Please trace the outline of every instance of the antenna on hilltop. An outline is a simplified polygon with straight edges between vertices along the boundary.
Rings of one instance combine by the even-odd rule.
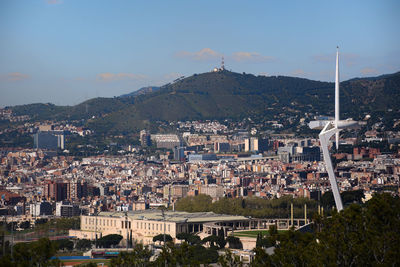
[[[224,56],[222,56],[221,66],[221,70],[224,70],[225,69],[224,62]]]

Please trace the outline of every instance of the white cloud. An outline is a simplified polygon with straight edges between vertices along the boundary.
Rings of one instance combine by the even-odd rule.
[[[350,53],[340,53],[339,51],[339,60],[342,62],[347,66],[352,66],[358,64],[360,60],[360,56],[356,54]],[[330,63],[335,62],[336,58],[336,53],[333,53],[329,54],[323,54],[311,56],[314,62],[325,63]]]
[[[14,73],[9,73],[4,76],[6,80],[11,81],[17,81],[24,80],[30,78],[30,76],[29,75],[18,72],[12,72]]]
[[[183,74],[178,73],[174,72],[173,73],[169,73],[164,75],[163,78],[168,81],[174,80],[178,78],[183,76]]]
[[[364,75],[374,75],[378,74],[378,70],[373,68],[369,68],[368,67],[361,69],[360,73],[361,72]]]
[[[274,60],[274,58],[272,57],[264,56],[258,53],[254,52],[246,52],[242,51],[240,52],[234,52],[232,56],[233,60],[240,62],[246,61],[253,62],[265,62]]]
[[[56,4],[60,4],[64,2],[61,0],[46,0],[46,3],[52,5]]]
[[[147,78],[147,76],[141,74],[125,73],[112,73],[106,72],[108,73],[103,73],[97,74],[97,80],[99,81],[106,82],[124,80],[143,80]]]
[[[213,50],[210,48],[204,48],[196,52],[182,51],[177,52],[176,55],[178,57],[187,58],[191,60],[200,61],[213,60],[222,56],[222,54]]]
[[[292,70],[291,75],[298,77],[302,77],[310,75],[310,73],[306,72],[302,69],[297,69],[293,71]]]

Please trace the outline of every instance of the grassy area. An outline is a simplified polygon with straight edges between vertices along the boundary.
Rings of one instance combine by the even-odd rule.
[[[248,231],[234,232],[234,236],[239,237],[246,237],[257,238],[257,236],[260,232],[263,235],[269,235],[269,231],[267,230],[251,230],[253,231]],[[278,230],[278,232],[283,232],[287,230],[285,230]]]

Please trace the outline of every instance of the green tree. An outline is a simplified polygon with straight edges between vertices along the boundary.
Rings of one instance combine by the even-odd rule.
[[[257,247],[252,250],[255,252],[255,256],[252,262],[251,261],[251,266],[257,267],[260,266],[270,266],[272,265],[270,256],[267,253],[264,248],[260,247]]]
[[[227,242],[225,239],[223,228],[221,228],[218,232],[218,238],[216,243],[217,243],[220,249],[222,249],[226,246],[226,242]]]
[[[331,217],[320,218],[321,222],[318,231],[312,234],[290,231],[277,235],[277,245],[273,255],[270,257],[273,265],[286,266],[332,266],[395,266],[400,265],[400,246],[397,245],[400,243],[400,201],[398,197],[395,198],[388,194],[380,194],[375,196],[364,205],[352,204],[339,213],[333,212]]]
[[[69,251],[73,250],[74,246],[74,245],[73,241],[66,239],[61,239],[59,240],[53,241],[57,246],[59,251],[60,250],[69,250]]]
[[[182,211],[193,212],[198,212],[211,211],[212,199],[209,195],[200,194],[196,196],[189,196],[181,199],[175,204],[176,210]]]
[[[143,266],[147,266],[149,265],[149,261],[152,254],[150,250],[149,250],[147,246],[143,246],[143,244],[136,244],[134,247],[132,252],[121,252],[118,256],[117,258],[111,260],[110,266],[115,266],[128,267],[133,266],[138,267]]]
[[[53,261],[50,261],[50,258],[55,255],[56,251],[56,245],[47,238],[42,238],[37,241],[30,243],[19,243],[15,245],[13,249],[13,253],[12,257],[16,266],[40,266],[51,265],[52,266],[59,263],[57,260]]]
[[[123,238],[121,235],[115,234],[111,234],[100,238],[97,241],[98,246],[105,248],[109,248],[118,245]]]
[[[23,229],[27,229],[30,228],[30,221],[24,221],[20,223],[19,227]]]
[[[225,249],[225,251],[224,255],[219,256],[218,261],[219,264],[223,267],[239,267],[243,266],[243,264],[240,260],[240,257],[236,255],[232,254],[232,253],[229,249]]]
[[[216,247],[216,245],[218,242],[219,241],[219,237],[218,237],[214,235],[212,235],[205,237],[202,241],[203,244],[209,243],[209,246],[212,247]]]
[[[242,249],[243,247],[242,243],[238,237],[230,236],[229,235],[226,239],[226,243],[227,241],[229,245],[229,248],[236,249]]]
[[[153,242],[155,242],[159,241],[160,243],[163,242],[164,242],[164,234],[160,234],[153,237]],[[171,236],[169,234],[165,234],[165,241],[168,242],[172,242],[173,240]]]
[[[91,248],[92,246],[92,241],[91,241],[87,239],[79,239],[76,244],[76,249],[81,250],[86,250]]]

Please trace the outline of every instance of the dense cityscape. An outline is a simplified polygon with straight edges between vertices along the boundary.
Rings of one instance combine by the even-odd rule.
[[[328,4],[322,1],[202,1],[2,0],[0,4],[0,236],[0,266],[152,267],[185,266],[201,267],[400,266],[400,40],[398,33],[400,2],[395,0],[337,1]]]
[[[54,232],[55,237],[68,236],[78,240],[97,240],[102,236],[117,234],[122,236],[121,246],[125,247],[130,238],[145,245],[154,245],[153,238],[163,233],[162,224],[168,222],[165,231],[174,240],[178,240],[180,233],[196,234],[203,239],[224,229],[224,235],[229,236],[231,232],[255,229],[266,231],[274,224],[280,229],[297,229],[309,223],[316,213],[330,212],[334,205],[330,185],[318,138],[262,132],[255,127],[240,130],[240,124],[224,124],[217,121],[179,121],[173,134],[150,133],[147,129],[139,132],[137,144],[115,145],[115,149],[91,156],[71,155],[67,148],[71,136],[89,136],[95,133],[90,129],[54,122],[17,125],[19,132],[30,132],[34,148],[5,147],[1,148],[1,213],[10,231],[6,237],[9,242],[19,242],[35,235],[41,224],[64,218],[79,218],[75,223],[81,227]],[[392,196],[399,196],[400,153],[398,137],[379,128],[379,124],[375,124],[361,136],[356,134],[362,129],[355,130],[351,137],[341,140],[340,150],[333,153],[340,192],[354,192],[345,204],[368,202],[375,193],[389,192]],[[270,209],[235,211],[233,206],[218,207],[227,199],[241,199],[250,203],[265,200],[282,199],[283,203],[279,208],[269,204]],[[241,259],[249,262],[255,258],[251,252],[256,246],[256,239],[243,235],[241,243],[242,250],[237,252]],[[184,204],[191,199],[203,203],[199,206]],[[291,200],[301,199],[290,212]],[[94,247],[89,256],[95,256],[97,252]],[[166,217],[162,217],[161,209],[166,209]],[[207,208],[212,202],[215,206]],[[198,197],[207,196],[206,200]]]

